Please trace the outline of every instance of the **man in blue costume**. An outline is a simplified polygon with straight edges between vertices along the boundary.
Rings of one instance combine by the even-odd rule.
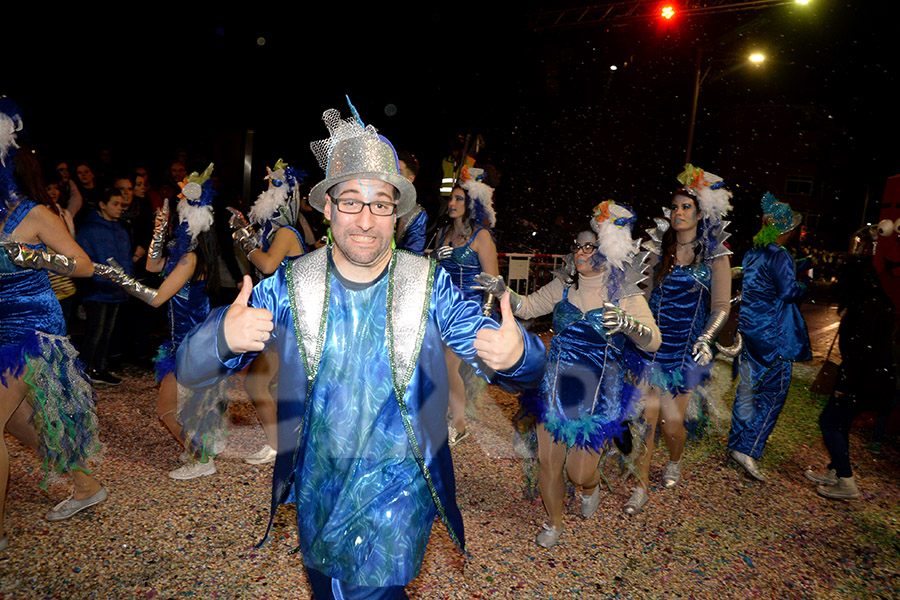
[[[798,281],[794,261],[789,252],[782,246],[790,241],[800,222],[800,215],[793,212],[788,204],[778,201],[768,192],[762,199],[764,226],[753,239],[754,247],[745,254],[743,261],[743,295],[738,326],[743,342],[739,366],[740,379],[736,392],[728,443],[729,455],[755,479],[765,482],[765,477],[756,464],[783,408],[791,379],[793,361],[810,361],[811,351],[807,328],[798,306],[806,294],[808,288]]]
[[[466,301],[445,272],[431,260],[391,248],[395,221],[415,204],[415,188],[399,174],[396,153],[388,141],[356,118],[344,120],[332,109],[323,115],[332,137],[311,145],[327,177],[310,191],[309,203],[330,218],[333,243],[289,262],[251,291],[247,278],[235,304],[217,310],[184,341],[178,352],[177,377],[182,384],[196,387],[243,368],[261,350],[273,343],[279,353],[278,426],[279,451],[273,477],[272,515],[279,503],[296,502],[300,548],[315,598],[405,598],[404,586],[418,575],[435,514],[440,516],[460,549],[464,548],[462,518],[455,499],[455,484],[447,434],[448,383],[442,344],[447,344],[491,381],[527,387],[538,386],[546,360],[544,347],[535,336],[523,333],[511,315],[508,295],[502,298],[503,324],[481,316],[478,303]]]

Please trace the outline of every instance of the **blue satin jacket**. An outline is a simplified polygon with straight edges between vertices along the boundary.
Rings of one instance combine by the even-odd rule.
[[[799,304],[806,295],[807,289],[805,285],[797,281],[794,262],[789,252],[773,243],[764,247],[751,249],[745,255],[743,261],[743,293],[738,326],[742,334],[745,349],[759,364],[770,365],[778,360],[803,361],[811,359],[810,342],[805,322],[799,310]]]
[[[478,329],[499,327],[495,321],[481,315],[479,304],[465,299],[448,274],[431,260],[396,250],[389,271],[390,289],[388,296],[388,345],[394,381],[392,396],[404,418],[408,438],[438,511],[454,540],[464,549],[462,516],[456,503],[453,467],[447,438],[448,382],[443,347],[444,343],[483,376],[509,390],[538,387],[546,364],[546,351],[538,337],[522,331],[526,347],[520,362],[508,373],[491,373],[478,358],[473,343]],[[275,325],[271,342],[279,354],[278,415],[278,440],[282,440],[273,475],[271,515],[280,503],[294,501],[290,494],[298,457],[308,440],[304,419],[310,414],[307,401],[320,383],[316,376],[328,325],[326,298],[330,298],[330,264],[327,247],[294,259],[254,287],[250,305],[272,311]],[[243,369],[255,356],[255,352],[235,357],[219,356],[220,322],[228,307],[213,310],[208,319],[189,334],[178,349],[176,375],[179,382],[190,387],[205,386],[230,373]],[[418,286],[420,300],[409,301]],[[403,390],[401,399],[395,391]]]

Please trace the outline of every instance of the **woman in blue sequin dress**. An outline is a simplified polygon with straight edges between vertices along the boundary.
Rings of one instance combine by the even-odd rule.
[[[493,189],[484,184],[470,179],[454,186],[447,204],[447,216],[451,222],[440,229],[435,256],[468,300],[482,304],[482,291],[472,289],[475,277],[482,272],[497,276],[499,272],[496,248],[491,230],[496,225],[492,204]],[[460,371],[461,361],[449,348],[445,348],[450,388],[449,398],[451,419],[450,430],[450,445],[454,446],[468,436],[466,425],[466,391]]]
[[[689,165],[679,177],[682,187],[677,190],[666,213],[668,220],[657,219],[657,228],[649,232],[651,239],[647,246],[657,257],[648,303],[662,335],[662,343],[656,352],[638,352],[630,366],[632,372],[639,374],[643,396],[646,449],[640,463],[640,481],[623,509],[628,515],[640,512],[648,500],[650,466],[655,443],[656,428],[659,423],[669,451],[669,461],[662,478],[663,487],[670,488],[677,484],[681,476],[681,461],[686,441],[685,416],[693,390],[708,378],[711,370],[712,346],[729,313],[731,282],[729,251],[724,245],[727,235],[722,217],[731,208],[728,202],[732,194],[725,189],[721,178]]]
[[[40,169],[29,149],[23,147],[16,156],[16,133],[22,126],[17,110],[8,100],[0,99],[0,261],[0,432],[4,428],[38,452],[42,459],[44,471],[71,474],[75,485],[74,494],[47,513],[46,518],[52,521],[63,520],[106,499],[106,491],[88,469],[88,461],[99,452],[98,427],[93,390],[66,332],[62,311],[49,283],[48,270],[73,277],[90,277],[93,273],[92,262],[71,236],[40,181]],[[9,545],[3,525],[9,462],[5,442],[0,438],[0,551]]]
[[[611,439],[631,439],[625,431],[627,421],[637,416],[641,392],[625,378],[625,347],[633,345],[653,353],[660,345],[660,333],[638,285],[644,255],[634,256],[635,245],[631,237],[632,214],[625,207],[609,202],[601,204],[595,212],[602,220],[594,220],[595,230],[580,232],[572,248],[577,276],[570,285],[558,278],[532,294],[510,302],[517,317],[528,319],[553,312],[553,337],[551,342],[547,371],[538,394],[527,393],[522,396],[523,408],[536,417],[539,467],[538,486],[549,519],[535,541],[544,548],[554,546],[562,533],[566,474],[573,485],[582,487],[582,516],[590,517],[599,505],[599,455]],[[632,325],[623,335],[618,335],[618,313]],[[617,257],[612,237],[618,237],[621,254]]]

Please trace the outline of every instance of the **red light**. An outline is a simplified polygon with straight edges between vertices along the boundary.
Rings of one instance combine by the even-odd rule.
[[[672,19],[675,15],[675,8],[671,5],[664,5],[661,9],[660,13],[663,18],[668,20]]]

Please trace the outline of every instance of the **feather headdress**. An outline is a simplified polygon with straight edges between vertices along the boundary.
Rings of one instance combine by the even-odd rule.
[[[492,230],[496,224],[496,217],[493,205],[493,195],[494,189],[475,178],[466,166],[460,174],[460,179],[457,185],[466,192],[466,204],[468,209],[470,221],[476,225],[485,225]],[[479,169],[477,173],[483,177],[483,171]]]
[[[677,180],[684,186],[683,191],[687,192],[690,196],[696,198],[703,218],[713,221],[720,221],[732,208],[730,201],[732,194],[725,186],[724,180],[716,174],[707,172],[688,163],[682,172],[677,176]]]
[[[213,210],[212,203],[215,193],[212,189],[212,182],[211,177],[214,165],[211,163],[202,173],[192,172],[184,181],[179,183],[182,189],[179,195],[178,211],[180,223],[186,224],[188,233],[193,241],[201,233],[209,229],[213,223]]]
[[[632,239],[632,226],[636,219],[630,209],[611,200],[599,203],[593,210],[593,216],[590,223],[593,230],[597,235],[599,251],[610,264],[617,269],[623,270],[639,248],[639,240]]]

